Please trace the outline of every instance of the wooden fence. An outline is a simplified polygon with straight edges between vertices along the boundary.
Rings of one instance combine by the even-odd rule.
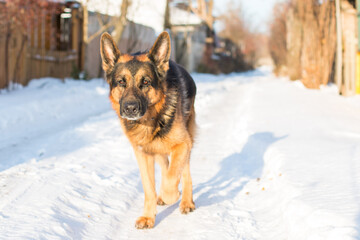
[[[49,76],[57,78],[63,78],[71,76],[71,73],[76,65],[78,57],[76,51],[48,51],[40,49],[29,49],[27,56],[27,79],[31,79]]]
[[[7,60],[8,68],[9,79],[13,79],[14,77],[14,73],[16,61],[17,56],[20,49],[21,36],[19,35],[13,35],[10,40],[9,44],[8,53],[8,59],[5,59],[5,36],[1,36],[0,39],[0,89],[1,89],[7,86],[6,78],[5,73],[5,64]],[[20,67],[17,71],[17,72],[19,79],[21,79],[20,83],[22,84],[26,84],[26,75],[24,66],[26,66],[26,46],[20,58],[20,64],[19,62]]]
[[[8,61],[9,77],[10,81],[13,82],[15,72],[16,70],[18,78],[16,82],[26,86],[31,79],[52,76],[50,77],[61,78],[70,77],[75,66],[77,66],[78,60],[78,54],[75,50],[67,51],[48,50],[40,49],[36,49],[29,47],[25,47],[20,58],[19,66],[15,71],[16,65],[16,60],[19,50],[18,46],[16,46],[17,40],[12,40],[10,46],[8,59],[5,59],[5,49],[0,47],[0,89],[5,88],[7,84],[5,76],[5,61]]]

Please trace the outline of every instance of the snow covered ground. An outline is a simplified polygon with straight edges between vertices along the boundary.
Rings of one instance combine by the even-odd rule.
[[[214,76],[202,74],[194,74],[198,89],[196,103],[198,134],[191,158],[191,166],[194,188],[194,199],[197,209],[188,215],[182,215],[178,210],[179,203],[169,206],[158,206],[155,228],[148,230],[137,230],[134,226],[136,218],[141,215],[144,197],[137,164],[130,146],[108,101],[108,88],[102,80],[94,80],[87,82],[67,80],[65,84],[53,79],[33,80],[28,87],[13,92],[0,94],[0,239],[279,239],[360,239],[360,96],[346,98],[337,96],[335,87],[326,87],[319,91],[305,89],[300,82],[292,82],[274,77],[266,67],[249,73]],[[160,172],[157,167],[156,178],[159,187]]]

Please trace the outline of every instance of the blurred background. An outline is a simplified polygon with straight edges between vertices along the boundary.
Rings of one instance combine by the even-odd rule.
[[[75,1],[63,0],[0,0],[0,89],[14,89],[18,84],[25,85],[32,79],[46,77],[84,79],[98,78],[103,76],[99,48],[99,40],[102,32],[109,32],[118,43],[121,53],[132,53],[149,49],[160,32],[168,30],[172,39],[172,59],[184,66],[189,72],[199,72],[215,74],[248,71],[263,65],[272,66],[275,74],[288,77],[293,80],[301,80],[306,87],[316,89],[333,82],[338,86],[339,94],[347,96],[360,93],[360,43],[358,39],[360,2],[353,0],[256,0],[252,1],[240,0],[236,1],[204,0],[88,0]]]

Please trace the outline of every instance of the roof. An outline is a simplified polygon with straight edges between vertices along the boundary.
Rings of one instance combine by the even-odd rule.
[[[163,30],[165,12],[166,4],[166,0],[132,0],[131,3],[132,3],[128,10],[128,14],[127,17],[130,21],[150,27],[152,27],[158,33],[162,32]],[[121,0],[91,0],[88,4],[88,11],[94,11],[113,16],[119,16],[120,12]],[[86,0],[80,0],[85,4]]]
[[[173,25],[200,25],[202,22],[201,18],[199,17],[195,14],[189,11],[183,10],[174,6],[175,7],[170,7],[170,23]]]
[[[127,17],[130,21],[150,27],[154,29],[156,33],[161,33],[164,29],[164,21],[166,6],[166,0],[132,0],[129,8]],[[88,10],[112,16],[120,16],[120,8],[122,0],[89,0],[88,3]],[[199,25],[203,22],[198,16],[191,12],[180,9],[174,6],[170,6],[170,23],[174,25]],[[80,0],[85,4],[86,0]]]

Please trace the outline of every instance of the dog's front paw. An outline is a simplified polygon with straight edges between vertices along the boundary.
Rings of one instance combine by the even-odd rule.
[[[193,201],[181,201],[180,206],[179,208],[181,213],[184,214],[188,214],[186,213],[193,212],[195,209],[195,205]]]
[[[155,218],[147,217],[140,217],[136,220],[135,227],[138,229],[144,229],[153,228],[155,222]]]
[[[174,203],[178,200],[180,196],[180,191],[179,193],[178,189],[173,190],[175,191],[162,191],[162,192],[159,198],[165,203],[163,204],[169,204],[169,205]]]

